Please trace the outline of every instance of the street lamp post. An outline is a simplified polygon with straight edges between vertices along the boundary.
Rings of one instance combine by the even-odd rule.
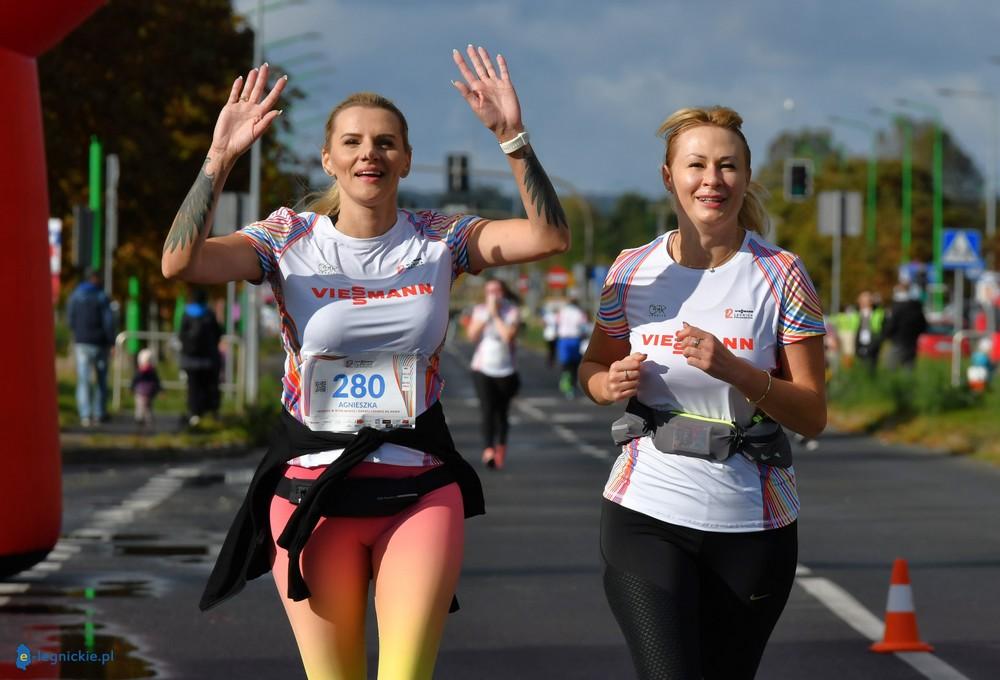
[[[931,115],[934,125],[933,170],[933,265],[935,276],[935,285],[932,296],[934,310],[940,312],[943,307],[943,278],[942,255],[943,221],[943,134],[941,118],[939,110],[935,107],[925,103],[902,98],[897,100],[898,105],[923,111]]]
[[[990,157],[984,194],[985,208],[985,231],[989,245],[987,256],[988,268],[993,269],[995,258],[993,243],[996,232],[996,181],[998,138],[998,105],[997,98],[992,93],[980,90],[948,88],[938,88],[938,94],[947,97],[963,97],[979,99],[988,102],[991,116],[990,123],[991,134]]]
[[[874,262],[876,250],[877,189],[877,130],[873,126],[858,120],[841,116],[834,115],[829,117],[832,122],[863,130],[871,134],[872,138],[871,147],[868,163],[866,203],[866,223],[865,227],[867,251],[870,262]]]
[[[259,344],[259,296],[251,289],[247,289],[247,300],[244,323],[245,342],[244,347],[245,367],[245,391],[246,403],[256,404],[259,388],[259,368],[258,364]],[[280,0],[266,5],[264,0],[257,0],[254,11],[254,35],[253,64],[256,68],[263,63],[265,24],[265,12],[295,4],[302,4],[304,0]],[[257,221],[260,216],[260,187],[262,156],[261,157],[262,139],[250,147],[250,181],[247,218],[251,221]],[[292,36],[271,43],[268,47],[276,47],[296,40],[301,36]]]

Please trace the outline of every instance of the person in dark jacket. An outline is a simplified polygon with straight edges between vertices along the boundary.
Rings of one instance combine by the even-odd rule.
[[[76,402],[81,424],[85,427],[107,420],[107,402],[108,398],[107,373],[109,352],[115,340],[113,316],[110,300],[102,289],[100,273],[92,269],[88,269],[83,280],[72,293],[68,302],[68,323],[74,339],[74,353],[77,371]]]
[[[192,295],[192,301],[186,307],[181,322],[179,334],[181,342],[181,359],[180,366],[187,376],[187,392],[188,420],[192,426],[197,425],[206,413],[219,411],[220,404],[219,378],[221,365],[221,356],[218,345],[222,335],[222,329],[213,312],[207,305],[207,297],[204,290],[196,289]]]
[[[891,350],[889,356],[889,364],[891,368],[912,368],[916,358],[917,343],[919,336],[927,330],[928,326],[919,297],[912,294],[904,284],[899,284],[894,288],[893,301],[885,322],[883,337],[891,343]]]

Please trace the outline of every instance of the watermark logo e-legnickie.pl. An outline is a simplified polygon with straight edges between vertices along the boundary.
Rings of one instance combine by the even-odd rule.
[[[47,663],[53,665],[61,663],[98,663],[105,665],[114,661],[115,657],[114,650],[103,652],[80,650],[62,651],[57,653],[40,650],[32,651],[26,644],[20,644],[16,649],[15,667],[25,672],[32,663]]]

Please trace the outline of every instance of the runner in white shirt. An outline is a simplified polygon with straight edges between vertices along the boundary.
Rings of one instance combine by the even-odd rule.
[[[470,341],[477,343],[471,362],[472,376],[480,404],[484,445],[482,461],[490,469],[501,469],[505,464],[509,426],[509,410],[511,401],[519,389],[520,382],[516,366],[516,337],[520,324],[520,315],[517,298],[500,279],[489,279],[484,286],[486,302],[474,308],[466,331]]]
[[[463,517],[483,512],[482,490],[474,471],[455,450],[440,405],[439,351],[445,339],[451,284],[461,273],[540,259],[569,248],[568,226],[557,197],[529,143],[505,60],[469,45],[466,58],[456,51],[452,57],[464,81],[453,84],[479,119],[500,141],[523,200],[526,219],[494,220],[398,210],[398,182],[409,173],[412,157],[405,117],[389,100],[371,93],[355,93],[332,110],[326,125],[321,165],[336,182],[304,211],[281,210],[233,235],[208,239],[215,202],[235,161],[266,131],[281,111],[274,109],[288,78],[281,78],[267,93],[267,64],[236,80],[216,125],[211,150],[167,237],[161,262],[164,276],[202,284],[269,280],[279,309],[286,358],[281,399],[284,411],[277,439],[256,472],[201,599],[204,610],[237,593],[247,581],[271,569],[309,678],[366,678],[365,619],[369,582],[373,580],[379,631],[379,678],[431,678],[445,620],[459,575],[463,545]]]
[[[749,446],[723,446],[717,457],[705,457],[715,432],[730,438],[735,426],[746,429],[764,415],[797,432],[815,437],[825,426],[823,323],[819,300],[799,258],[762,240],[767,221],[758,186],[750,183],[750,153],[736,111],[720,108],[679,110],[661,125],[667,148],[661,175],[677,209],[679,228],[643,246],[622,252],[608,273],[596,327],[580,369],[580,384],[595,403],[612,404],[630,398],[629,413],[654,409],[652,435],[636,427],[615,464],[604,492],[601,538],[606,596],[627,641],[639,678],[751,678],[788,596],[795,574],[797,498],[793,468],[774,465],[781,460],[750,457]],[[765,419],[760,426],[781,432]]]

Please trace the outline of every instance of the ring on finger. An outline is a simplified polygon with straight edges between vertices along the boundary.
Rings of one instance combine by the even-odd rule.
[[[240,100],[242,102],[247,102],[249,101],[249,97],[243,96],[245,97],[241,97]]]
[[[698,348],[700,344],[701,340],[701,338],[694,338],[692,341],[692,346],[696,348]]]
[[[629,372],[627,368],[624,372],[626,381],[629,381],[630,379]]]

